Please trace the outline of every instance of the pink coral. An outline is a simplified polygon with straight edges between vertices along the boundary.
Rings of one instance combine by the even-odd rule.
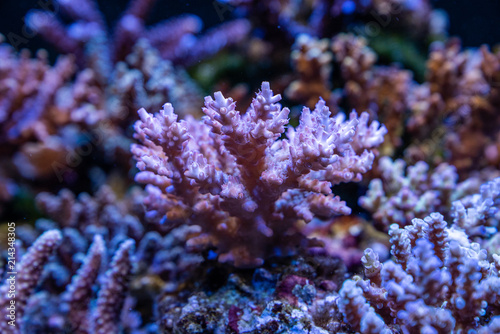
[[[205,97],[204,122],[199,122],[189,117],[179,122],[171,104],[165,104],[158,114],[152,115],[143,109],[139,110],[140,121],[135,124],[135,138],[141,143],[131,146],[139,171],[135,180],[146,185],[149,196],[145,201],[150,218],[159,219],[165,215],[167,221],[179,221],[201,226],[201,234],[189,241],[190,246],[215,246],[218,250],[220,262],[232,262],[238,266],[259,266],[266,257],[276,252],[289,253],[303,240],[294,227],[299,220],[311,221],[314,216],[329,217],[340,214],[349,214],[350,210],[340,198],[332,193],[331,187],[342,182],[359,181],[371,167],[374,157],[372,149],[382,142],[387,129],[376,122],[368,123],[368,114],[364,113],[359,117],[353,111],[348,119],[342,114],[333,117],[322,99],[313,110],[304,108],[297,128],[288,127],[285,136],[285,127],[288,123],[289,109],[280,106],[281,95],[273,95],[268,82],[264,82],[259,92],[246,113],[241,114],[232,98],[225,98],[219,91],[212,97]]]

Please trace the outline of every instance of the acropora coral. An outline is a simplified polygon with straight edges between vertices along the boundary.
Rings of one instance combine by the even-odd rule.
[[[457,37],[448,38],[446,13],[433,9],[429,0],[269,0],[216,0],[195,7],[194,2],[182,2],[182,10],[162,13],[166,5],[152,0],[131,0],[117,19],[103,14],[94,0],[55,0],[50,7],[43,3],[25,13],[22,30],[49,42],[56,49],[18,50],[23,38],[12,39],[12,32],[0,31],[0,68],[0,332],[8,334],[151,334],[155,333],[190,334],[327,334],[500,333],[500,116],[500,50],[490,45],[466,49]]]
[[[365,279],[358,277],[345,281],[339,293],[339,310],[354,330],[363,333],[385,333],[400,332],[404,333],[425,332],[445,333],[476,330],[480,333],[492,333],[498,328],[499,287],[500,283],[498,255],[494,254],[492,260],[488,260],[488,254],[479,244],[470,242],[464,232],[453,225],[449,228],[440,213],[433,213],[423,220],[416,218],[404,229],[392,224],[390,229],[392,247],[391,252],[394,258],[384,263],[380,262],[377,254],[370,249],[365,250],[363,259]]]
[[[368,123],[368,114],[363,113],[359,118],[354,111],[347,120],[343,114],[333,117],[322,99],[318,102],[314,110],[303,108],[298,127],[285,130],[290,110],[279,105],[282,96],[273,93],[268,82],[264,82],[246,113],[242,115],[231,98],[226,98],[219,92],[205,99],[204,118],[202,122],[189,118],[179,121],[171,104],[166,104],[158,114],[152,115],[143,109],[139,110],[140,121],[135,124],[135,138],[141,143],[132,145],[131,149],[140,171],[136,176],[136,182],[147,184],[146,190],[149,195],[145,203],[150,215],[165,216],[166,221],[182,220],[186,223],[201,226],[201,234],[188,242],[192,245],[209,244],[216,246],[220,261],[231,261],[237,266],[258,266],[279,247],[281,253],[290,253],[290,246],[298,242],[294,226],[298,220],[311,221],[315,215],[327,218],[340,214],[350,214],[350,209],[331,190],[332,186],[342,182],[357,181],[369,170],[374,159],[374,150],[382,141],[386,130],[376,122]]]

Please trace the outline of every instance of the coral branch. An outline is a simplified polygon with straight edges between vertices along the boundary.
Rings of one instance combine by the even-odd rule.
[[[178,121],[170,103],[154,116],[141,109],[139,113],[141,120],[136,123],[134,136],[141,143],[131,146],[140,172],[135,179],[139,182],[148,184],[150,211],[153,216],[165,211],[167,219],[172,219],[180,211],[189,224],[201,225],[203,233],[190,243],[198,246],[207,242],[218,248],[220,261],[230,261],[242,266],[259,264],[278,247],[291,253],[290,241],[302,238],[293,226],[301,219],[310,222],[314,216],[327,217],[349,213],[350,209],[331,192],[331,187],[342,182],[357,181],[370,169],[374,158],[373,149],[382,142],[386,129],[376,122],[368,124],[368,115],[352,113],[347,121],[341,113],[332,118],[328,107],[320,100],[313,111],[304,108],[298,128],[289,127],[283,139],[290,111],[279,104],[281,97],[271,91],[269,83],[265,82],[245,115],[236,109],[236,103],[219,92],[205,99],[205,123],[198,123],[190,118]]]

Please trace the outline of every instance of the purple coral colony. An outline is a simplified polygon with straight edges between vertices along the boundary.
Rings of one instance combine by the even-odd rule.
[[[334,333],[500,333],[500,52],[487,47],[464,49],[458,38],[447,37],[447,13],[432,8],[429,0],[216,0],[204,5],[221,20],[205,29],[201,17],[186,13],[149,25],[149,16],[159,8],[155,0],[132,0],[118,19],[109,21],[94,0],[44,0],[24,15],[24,32],[0,34],[0,333],[152,334],[157,333],[209,334]],[[29,38],[36,36],[48,49],[28,51]]]

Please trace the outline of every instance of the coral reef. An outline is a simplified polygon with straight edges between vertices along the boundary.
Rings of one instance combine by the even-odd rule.
[[[410,104],[411,116],[408,121],[408,129],[415,139],[405,153],[410,161],[425,160],[434,163],[445,160],[457,168],[463,180],[472,172],[488,167],[498,168],[496,148],[498,136],[498,119],[495,115],[498,108],[497,86],[498,68],[498,57],[485,46],[478,50],[461,51],[460,40],[452,39],[445,44],[441,43],[434,44],[427,63],[426,82],[410,93]]]
[[[448,228],[442,216],[435,212],[423,220],[416,218],[405,229],[393,224],[390,229],[393,259],[382,264],[373,250],[367,249],[363,258],[366,279],[359,277],[345,281],[340,291],[339,308],[345,319],[355,331],[364,333],[385,332],[383,333],[397,332],[410,333],[417,329],[428,332],[445,333],[475,330],[487,333],[496,328],[498,320],[499,295],[498,256],[493,255],[493,262],[488,259],[488,253],[477,244],[469,241],[466,234],[452,227]]]
[[[265,81],[248,111],[241,116],[232,99],[226,98],[219,92],[215,94],[215,99],[206,96],[204,112],[206,116],[203,123],[190,118],[179,122],[171,104],[166,104],[158,114],[152,115],[143,109],[139,110],[140,121],[135,124],[135,138],[141,143],[131,146],[139,169],[136,180],[147,185],[148,196],[146,204],[151,215],[165,216],[167,222],[183,219],[185,223],[199,225],[203,231],[200,236],[189,241],[191,245],[208,244],[216,246],[221,261],[233,262],[237,266],[261,266],[265,257],[272,255],[279,246],[284,254],[292,251],[297,238],[293,226],[298,220],[311,221],[314,215],[325,217],[350,213],[350,209],[331,192],[332,185],[352,181],[361,181],[361,175],[370,169],[375,155],[371,150],[381,143],[386,130],[376,122],[368,123],[368,114],[364,113],[359,117],[353,112],[348,120],[341,114],[331,118],[329,109],[321,99],[313,111],[304,107],[298,128],[288,127],[285,139],[279,139],[285,132],[289,111],[278,103],[282,97],[273,94]]]
[[[56,48],[18,50],[27,40],[1,27],[0,42],[0,289],[0,333],[10,334],[145,334],[386,333],[500,333],[500,155],[499,114],[500,50],[492,45],[465,49],[458,38],[447,38],[446,13],[432,8],[429,0],[269,0],[228,0],[157,3],[153,0],[131,0],[121,15],[110,1],[101,13],[96,0],[57,0],[26,12],[21,34],[39,35]]]
[[[197,292],[181,297],[184,293],[173,293],[169,291],[161,296],[159,306],[162,314],[161,327],[165,333],[205,332],[258,333],[328,333],[315,318],[320,316],[315,300],[322,300],[333,294],[338,285],[343,279],[345,269],[340,261],[327,257],[317,256],[313,257],[305,256],[293,260],[275,261],[271,260],[270,265],[247,272],[228,274],[227,269],[219,264],[215,269],[215,273],[203,272],[196,276]],[[219,278],[216,290],[206,293],[211,275]]]
[[[87,156],[100,154],[104,163],[113,164],[116,160],[128,172],[130,154],[128,148],[127,127],[135,120],[136,110],[142,107],[159,109],[165,100],[173,101],[186,113],[198,114],[200,105],[192,101],[200,101],[200,90],[184,71],[172,63],[186,65],[196,63],[215,54],[224,47],[239,42],[248,32],[248,24],[244,19],[228,22],[198,38],[193,35],[201,29],[201,20],[193,15],[185,16],[162,22],[150,29],[144,29],[144,19],[156,1],[133,1],[118,23],[112,35],[108,33],[105,20],[92,0],[87,0],[78,5],[73,1],[57,1],[57,7],[65,17],[75,21],[66,28],[53,12],[38,10],[29,11],[25,23],[55,45],[69,56],[60,56],[54,66],[49,65],[46,52],[40,51],[35,59],[30,59],[28,52],[22,51],[19,55],[9,46],[2,44],[0,50],[2,60],[0,77],[2,90],[0,98],[1,141],[9,144],[1,149],[4,154],[11,155],[14,165],[4,164],[5,174],[14,177],[31,178],[75,184],[79,178],[89,178]]]
[[[191,236],[199,233],[196,228],[186,226],[172,227],[168,230],[157,224],[141,224],[140,220],[144,221],[144,212],[140,202],[144,196],[139,189],[133,189],[123,199],[119,199],[109,186],[104,186],[92,197],[84,192],[76,198],[71,191],[64,189],[56,196],[44,192],[37,196],[38,207],[53,220],[39,219],[35,224],[35,228],[25,224],[16,228],[17,239],[15,254],[21,257],[16,276],[16,318],[20,319],[16,329],[10,326],[2,327],[5,333],[52,333],[118,333],[124,330],[135,333],[153,332],[156,325],[148,320],[154,312],[154,296],[165,286],[175,290],[204,258],[200,253],[189,252],[185,241]],[[139,302],[138,298],[151,300],[149,307],[132,308]],[[2,293],[2,306],[9,303],[6,293]],[[9,288],[8,281],[1,286],[2,292]],[[32,244],[28,251],[23,250]],[[55,250],[55,256],[49,257]],[[127,317],[132,317],[127,321],[123,321]]]
[[[448,217],[453,202],[466,196],[477,192],[483,180],[478,176],[459,183],[457,171],[454,166],[444,163],[439,165],[431,171],[426,163],[421,161],[412,166],[406,167],[405,161],[398,159],[393,161],[388,157],[383,157],[379,160],[377,168],[381,177],[371,180],[366,195],[359,198],[360,205],[371,213],[375,223],[386,231],[392,223],[403,227],[410,224],[413,218],[423,218],[433,212],[441,212]]]
[[[70,53],[79,56],[84,65],[93,69],[100,75],[106,76],[111,73],[112,64],[125,59],[139,39],[144,38],[161,54],[163,59],[167,59],[177,63],[194,63],[206,57],[212,56],[224,47],[238,42],[248,33],[249,25],[244,19],[230,22],[220,26],[200,37],[194,36],[202,29],[202,22],[199,17],[192,15],[187,15],[160,22],[148,29],[144,25],[148,15],[154,7],[156,0],[131,0],[128,7],[119,19],[112,33],[108,33],[105,19],[99,11],[95,0],[83,0],[77,4],[72,1],[60,0],[56,3],[66,18],[70,18],[74,22],[67,27],[50,11],[31,10],[26,17],[27,25],[42,35],[64,53]]]

